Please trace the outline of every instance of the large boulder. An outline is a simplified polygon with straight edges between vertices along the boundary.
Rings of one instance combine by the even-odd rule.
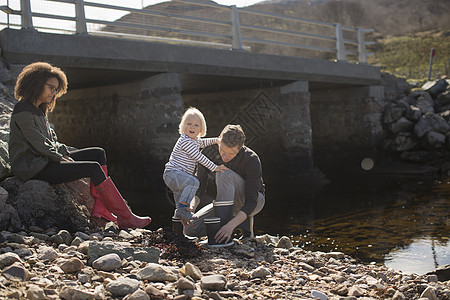
[[[34,225],[45,229],[53,227],[70,231],[83,231],[94,226],[90,216],[90,211],[93,201],[89,194],[89,185],[87,181],[77,181],[68,184],[52,185],[44,181],[36,180],[30,180],[23,183],[15,177],[9,177],[0,184],[8,193],[8,197],[6,204],[10,205],[17,213],[20,219],[22,226],[28,227]],[[0,227],[0,230],[8,229]]]
[[[444,134],[448,131],[449,131],[450,127],[446,120],[444,118],[437,114],[431,113],[429,113],[422,116],[422,117],[417,123],[414,128],[414,133],[420,138],[422,137],[429,132],[432,131],[438,132]]]

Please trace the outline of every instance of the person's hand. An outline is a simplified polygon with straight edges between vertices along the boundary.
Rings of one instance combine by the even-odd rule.
[[[215,170],[213,171],[218,172],[222,172],[223,174],[224,170],[228,170],[228,168],[222,164],[222,165],[217,166]]]
[[[225,224],[227,225],[222,226],[216,234],[214,238],[217,243],[221,243],[225,242],[226,243],[230,240],[234,230],[234,226],[229,223]]]

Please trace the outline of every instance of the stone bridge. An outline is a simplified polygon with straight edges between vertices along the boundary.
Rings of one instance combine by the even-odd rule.
[[[375,155],[382,133],[380,122],[381,102],[384,96],[379,68],[371,65],[226,50],[87,35],[67,35],[44,33],[33,30],[18,30],[6,28],[0,32],[1,56],[17,75],[25,65],[35,61],[47,61],[63,69],[69,78],[69,92],[61,98],[50,118],[55,125],[60,140],[75,147],[100,146],[106,148],[111,165],[110,171],[120,178],[120,182],[134,189],[151,190],[160,184],[163,167],[178,136],[177,129],[180,118],[185,108],[195,106],[205,114],[208,126],[208,136],[216,136],[227,123],[241,124],[247,135],[247,144],[259,154],[263,163],[265,177],[279,179],[285,176],[309,176],[316,173],[317,168],[326,173],[334,168],[358,169],[362,158]]]

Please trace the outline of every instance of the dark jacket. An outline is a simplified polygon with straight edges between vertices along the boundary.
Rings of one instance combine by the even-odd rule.
[[[23,101],[19,101],[15,106],[11,116],[10,125],[9,148],[9,155],[12,172],[23,181],[31,179],[44,169],[49,161],[60,161],[63,156],[69,154],[68,147],[58,142],[56,134],[49,124],[48,119],[44,112],[30,103]]]
[[[232,170],[239,175],[245,180],[245,203],[241,210],[248,215],[254,210],[257,204],[258,192],[264,193],[265,189],[262,177],[262,169],[260,160],[258,156],[254,151],[244,145],[235,157],[230,161],[225,164],[222,160],[218,150],[218,145],[213,145],[204,149],[202,153],[217,165],[223,164],[228,168]],[[200,182],[200,187],[197,192],[197,196],[202,198],[206,192],[208,176],[209,170],[200,165],[199,166],[197,176]]]

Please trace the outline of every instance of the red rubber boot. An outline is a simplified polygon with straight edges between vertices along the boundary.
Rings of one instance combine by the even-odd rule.
[[[97,186],[96,187],[101,199],[107,210],[111,212],[117,216],[117,223],[120,229],[137,228],[142,228],[148,225],[151,221],[151,217],[140,217],[133,214],[125,201],[115,186],[113,182],[109,176],[108,178]]]
[[[90,192],[91,196],[95,199],[94,205],[91,211],[91,216],[99,218],[103,218],[109,221],[115,222],[117,221],[117,217],[109,212],[106,208],[102,202],[92,181],[91,179],[90,181]],[[106,165],[102,165],[101,167],[106,176],[107,176],[107,167]]]

